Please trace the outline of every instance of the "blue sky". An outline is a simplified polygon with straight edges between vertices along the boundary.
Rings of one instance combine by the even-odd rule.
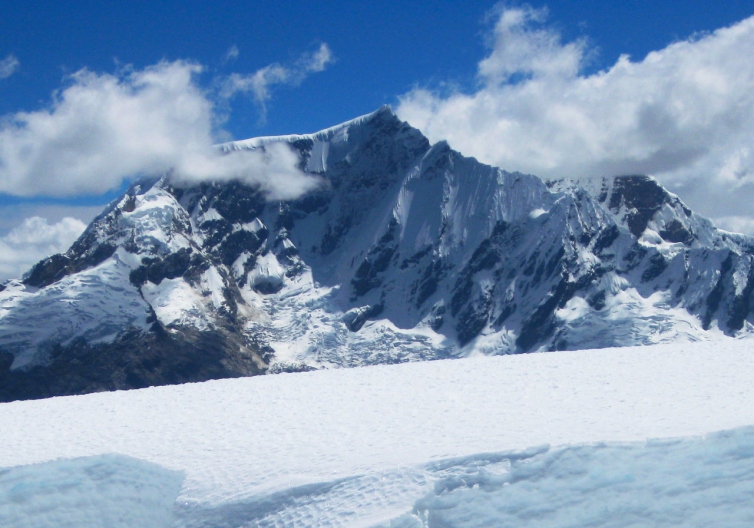
[[[0,166],[0,253],[13,254],[13,273],[41,255],[58,250],[134,175],[176,165],[189,171],[202,159],[201,142],[315,131],[372,111],[386,102],[433,140],[446,139],[462,152],[510,170],[520,170],[548,177],[596,175],[638,171],[652,173],[698,210],[727,228],[754,233],[754,213],[748,205],[754,197],[754,148],[748,149],[754,118],[739,117],[754,105],[745,94],[754,92],[753,28],[739,23],[754,14],[754,0],[638,0],[618,2],[583,0],[496,4],[489,1],[417,2],[171,2],[31,1],[5,0],[0,18]],[[200,145],[188,158],[181,154],[132,162],[134,152],[122,149],[103,153],[112,165],[88,163],[98,153],[92,135],[123,144],[146,129],[151,141]],[[124,131],[114,124],[120,111],[155,122]],[[178,121],[171,101],[183,96],[197,116],[192,122]],[[142,98],[132,113],[124,103],[135,93]],[[144,96],[156,76],[162,88]],[[36,149],[34,163],[25,163],[27,149]],[[514,108],[544,108],[537,116]],[[41,235],[47,225],[57,243]],[[66,215],[80,221],[58,225]],[[111,115],[111,122],[95,122],[104,114]],[[67,169],[61,158],[76,157]],[[733,24],[736,31],[714,32]],[[634,106],[623,115],[613,109]],[[710,201],[710,188],[720,196]]]
[[[368,112],[386,103],[395,105],[397,98],[417,84],[434,86],[447,81],[473,88],[477,63],[486,53],[485,36],[491,21],[484,21],[496,2],[473,0],[460,1],[284,2],[227,1],[207,2],[194,0],[161,2],[134,0],[129,2],[4,0],[0,22],[0,57],[11,53],[21,62],[17,73],[0,84],[0,116],[20,110],[35,110],[49,102],[51,91],[60,88],[63,77],[84,67],[99,72],[114,72],[116,62],[142,68],[162,60],[191,59],[206,66],[205,83],[215,74],[255,71],[271,63],[288,63],[325,41],[330,47],[336,60],[323,75],[311,76],[299,87],[281,87],[271,101],[266,124],[260,127],[257,110],[248,98],[235,99],[227,128],[235,138],[317,130]],[[754,0],[629,0],[611,3],[598,0],[559,0],[530,4],[550,9],[549,22],[561,31],[565,40],[586,36],[597,49],[590,70],[608,67],[624,52],[638,59],[679,39],[732,24],[754,14]],[[238,47],[237,60],[223,62],[231,46]]]

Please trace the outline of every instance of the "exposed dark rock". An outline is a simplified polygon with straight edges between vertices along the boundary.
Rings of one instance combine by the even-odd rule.
[[[635,242],[626,254],[623,259],[626,266],[624,272],[628,272],[634,269],[642,263],[649,251],[647,248],[640,244]]]
[[[165,258],[153,257],[146,257],[142,259],[142,265],[130,272],[129,279],[137,288],[148,281],[156,285],[161,283],[163,279],[174,279],[180,277],[184,277],[197,280],[200,275],[209,268],[209,264],[200,253],[194,253],[190,248],[182,248],[174,253],[168,254]]]
[[[395,232],[398,227],[397,221],[393,220],[389,225],[387,231],[380,239],[376,245],[372,247],[356,271],[354,277],[351,282],[353,294],[356,298],[360,297],[381,284],[379,274],[386,271],[397,250],[395,242]]]
[[[58,281],[67,276],[101,264],[115,252],[116,248],[113,244],[104,243],[94,247],[91,251],[82,255],[77,258],[73,258],[68,254],[64,255],[58,254],[47,258],[35,265],[23,280],[23,283],[30,286],[42,288],[50,285]]]
[[[0,377],[7,371],[9,371],[14,360],[14,355],[8,352],[4,352],[0,349]]]
[[[489,319],[489,314],[492,303],[491,296],[485,295],[473,302],[468,303],[462,311],[458,314],[456,328],[458,341],[460,346],[464,346],[476,337],[485,327]]]
[[[299,169],[303,171],[307,165],[308,159],[309,161],[311,155],[311,151],[314,145],[314,141],[310,139],[306,138],[302,138],[294,141],[290,143],[292,148],[299,152],[300,158]]]
[[[517,346],[523,351],[529,351],[535,345],[553,334],[555,329],[554,318],[554,311],[566,297],[570,297],[572,288],[566,280],[562,280],[545,300],[523,324],[519,335],[516,341]]]
[[[122,206],[122,212],[129,213],[134,211],[136,206],[136,197],[132,195],[128,195],[125,199]]]
[[[500,221],[494,228],[490,237],[482,241],[472,255],[469,261],[460,273],[453,290],[450,306],[452,315],[457,316],[463,306],[469,302],[474,286],[474,275],[480,271],[493,269],[501,260],[501,253],[505,245],[504,238],[508,231],[508,224]],[[475,318],[469,313],[468,317],[478,321],[481,316]],[[530,274],[534,272],[534,267],[530,264],[531,270]],[[478,322],[474,325],[479,326]]]
[[[283,288],[284,284],[282,280],[278,277],[267,276],[269,277],[258,278],[254,283],[252,287],[257,292],[264,295],[269,295],[277,293]]]
[[[78,340],[66,346],[59,345],[54,348],[46,365],[22,369],[10,370],[7,364],[7,354],[0,353],[0,402],[44,398],[54,396],[82,394],[93,392],[142,388],[155,385],[173,384],[232,377],[246,376],[263,373],[266,367],[257,353],[239,342],[230,334],[219,332],[199,332],[186,329],[179,335],[168,332],[127,332],[112,344],[91,344]]]
[[[735,295],[729,308],[729,317],[727,323],[728,328],[733,331],[737,331],[742,329],[746,320],[752,309],[752,294],[754,294],[754,266],[752,266],[747,276],[747,281],[740,295]]]
[[[556,327],[554,313],[556,309],[561,308],[572,298],[576,292],[589,286],[596,277],[592,274],[586,274],[576,281],[570,281],[564,277],[532,314],[522,325],[520,333],[516,341],[517,345],[521,351],[529,351],[537,344],[544,341],[553,335]]]
[[[648,259],[646,267],[641,278],[642,282],[649,282],[660,276],[667,268],[668,264],[663,255],[659,253],[655,253]]]
[[[621,176],[615,178],[609,206],[616,213],[623,204],[629,211],[627,215],[627,223],[630,231],[636,238],[640,237],[646,228],[648,223],[668,199],[668,194],[655,180],[647,176]]]
[[[328,224],[319,248],[320,253],[325,256],[331,254],[342,242],[351,225],[350,219],[346,218],[342,218],[334,225]]]
[[[249,347],[253,350],[255,350],[265,363],[269,364],[275,356],[275,350],[271,346],[261,339],[260,339],[258,335],[254,335],[244,334]]]
[[[202,223],[202,228],[208,232],[208,236],[205,239],[203,244],[204,248],[210,249],[217,246],[229,235],[233,232],[233,226],[231,223],[224,220],[210,220]]]
[[[264,196],[258,189],[236,182],[232,182],[222,185],[215,185],[216,192],[213,195],[210,203],[225,219],[231,223],[247,223],[262,215],[266,205],[266,201]]]
[[[307,215],[317,212],[321,214],[326,211],[332,198],[332,193],[324,191],[314,191],[295,201],[290,203],[290,211],[293,218],[299,217],[303,218]]]
[[[691,232],[686,229],[680,221],[674,219],[665,226],[665,229],[661,230],[659,234],[665,240],[672,243],[682,243],[687,246],[691,244],[694,238]]]
[[[418,264],[421,260],[432,252],[433,246],[429,245],[424,248],[410,257],[403,260],[400,266],[400,269],[406,269],[411,266]]]
[[[482,241],[472,255],[469,261],[461,272],[454,288],[450,304],[451,314],[456,317],[456,329],[459,345],[463,346],[475,338],[485,327],[489,321],[494,303],[492,292],[480,289],[475,282],[475,276],[480,272],[492,270],[497,266],[501,265],[504,251],[507,246],[506,238],[509,233],[509,224],[500,221],[494,228],[489,238]],[[534,274],[534,267],[531,263],[537,263],[533,256],[529,267]]]
[[[24,284],[35,287],[45,287],[61,279],[67,275],[70,259],[62,254],[55,254],[41,261],[34,266],[29,273],[23,280]]]
[[[563,261],[565,254],[565,247],[560,247],[550,259],[547,263],[545,271],[548,278],[553,276],[558,269],[558,267]]]
[[[600,191],[597,197],[598,202],[603,203],[607,200],[609,188],[607,180],[603,180]]]
[[[722,262],[719,277],[714,287],[706,300],[706,311],[702,319],[702,325],[705,330],[709,329],[711,323],[719,307],[721,301],[723,297],[725,281],[733,265],[733,254],[729,253],[726,259]]]
[[[295,225],[295,220],[294,215],[291,209],[290,204],[281,202],[279,208],[278,216],[275,228],[278,230],[285,229],[289,231],[293,229]]]
[[[381,314],[384,309],[384,305],[381,303],[374,305],[367,305],[367,306],[350,310],[344,314],[342,319],[347,328],[352,332],[358,332],[368,320]]]
[[[609,247],[618,239],[620,232],[618,228],[615,224],[611,224],[610,226],[602,230],[601,230],[594,243],[593,249],[595,254],[599,255],[606,249]]]
[[[449,269],[443,264],[442,260],[438,257],[425,267],[420,278],[416,282],[412,288],[412,294],[416,295],[415,307],[419,308],[433,295],[436,293],[439,284],[445,277]]]
[[[587,299],[588,304],[594,309],[598,311],[603,309],[605,307],[606,299],[606,293],[604,290],[600,290],[589,296]]]
[[[445,308],[444,304],[440,304],[434,306],[430,314],[429,321],[430,327],[436,332],[440,330],[444,324],[444,320]]]
[[[507,319],[515,312],[516,308],[515,304],[506,304],[503,308],[501,312],[495,319],[492,324],[497,328],[501,328]]]
[[[227,266],[231,266],[242,253],[247,252],[251,254],[257,252],[267,238],[268,232],[265,227],[256,232],[253,232],[242,229],[234,232],[225,237],[215,250],[220,257],[220,261]]]
[[[301,362],[295,363],[277,362],[268,369],[267,373],[269,374],[292,373],[309,372],[318,370],[314,367]]]

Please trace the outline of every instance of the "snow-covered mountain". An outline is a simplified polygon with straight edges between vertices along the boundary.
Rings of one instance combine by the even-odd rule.
[[[594,180],[543,181],[535,176],[508,172],[465,157],[442,142],[431,146],[424,136],[385,107],[369,115],[311,135],[258,138],[220,146],[228,154],[282,142],[299,154],[303,170],[321,176],[327,185],[295,201],[269,203],[258,189],[238,183],[188,185],[166,178],[136,183],[97,218],[68,252],[41,261],[22,279],[0,285],[0,401],[313,368],[400,362],[462,356],[648,344],[744,335],[753,328],[754,238],[718,230],[648,176],[627,176]]]

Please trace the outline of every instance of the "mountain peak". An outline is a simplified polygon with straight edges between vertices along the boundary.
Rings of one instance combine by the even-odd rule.
[[[265,136],[255,137],[243,140],[238,140],[220,144],[216,147],[225,152],[257,148],[265,144],[276,142],[287,142],[291,143],[303,140],[328,140],[340,134],[354,126],[358,126],[375,121],[385,121],[389,122],[400,123],[400,121],[390,106],[386,104],[374,111],[369,113],[342,123],[313,133],[303,134],[294,134],[274,136]]]
[[[455,357],[476,353],[498,354],[700,340],[713,334],[737,336],[750,332],[754,318],[754,242],[721,232],[648,176],[550,181],[485,165],[452,150],[444,141],[431,146],[421,132],[397,118],[388,106],[369,114],[313,134],[251,139],[219,146],[226,151],[254,149],[271,142],[287,142],[300,159],[300,167],[323,178],[326,185],[296,200],[270,202],[257,187],[238,182],[207,182],[177,187],[168,178],[137,182],[97,218],[69,251],[38,263],[22,281],[11,281],[0,294],[0,399],[28,398],[262,373]]]

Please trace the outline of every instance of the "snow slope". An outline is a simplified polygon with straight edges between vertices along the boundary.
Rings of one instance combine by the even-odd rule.
[[[718,342],[463,359],[258,377],[0,404],[0,468],[116,452],[187,474],[175,511],[177,526],[369,526],[394,520],[394,526],[446,526],[469,515],[469,508],[485,513],[487,519],[510,519],[541,504],[537,489],[559,498],[552,503],[575,509],[591,487],[609,483],[589,507],[596,508],[613,496],[615,508],[648,486],[667,497],[690,490],[711,503],[748,494],[753,478],[754,442],[751,429],[678,443],[643,444],[649,438],[686,437],[754,425],[754,344],[746,340],[727,340],[723,349]],[[541,513],[548,521],[541,526],[566,526],[554,510]],[[523,506],[519,512],[489,505],[511,500]],[[694,495],[667,502],[679,512]],[[557,447],[522,451],[546,443]]]

